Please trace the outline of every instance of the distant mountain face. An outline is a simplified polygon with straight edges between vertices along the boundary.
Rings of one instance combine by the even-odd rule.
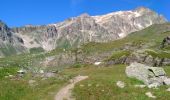
[[[96,16],[92,17],[97,21],[95,22],[102,26],[106,29],[115,34],[118,34],[120,39],[126,36],[130,33],[132,32],[141,30],[151,25],[156,24],[165,23],[166,21],[166,20],[163,16],[159,15],[155,12],[147,8],[141,7],[131,11],[121,11],[108,14],[100,16]]]
[[[77,46],[83,43],[92,42],[105,42],[118,39],[119,37],[118,35],[110,32],[102,26],[97,23],[96,22],[94,18],[86,14],[84,14],[80,16],[75,18],[71,18],[63,22],[55,24],[52,24],[44,26],[28,26],[20,28],[17,28],[13,29],[15,33],[19,34],[21,37],[27,37],[31,39],[24,40],[24,38],[22,39],[25,41],[29,40],[29,42],[26,42],[30,45],[29,43],[33,43],[35,46],[39,46],[38,45],[42,47],[46,50],[51,50],[57,47],[61,47],[66,48],[74,46]],[[28,47],[27,43],[26,46],[27,47]]]
[[[75,47],[88,42],[106,42],[116,40],[122,38],[126,36],[132,32],[141,30],[151,25],[165,23],[166,19],[162,16],[151,10],[150,9],[141,7],[131,11],[124,11],[114,12],[109,14],[97,16],[91,16],[87,14],[83,14],[77,17],[71,18],[59,23],[46,25],[39,26],[35,26],[27,25],[27,26],[10,29],[6,26],[3,26],[7,28],[3,31],[1,27],[0,30],[0,34],[1,40],[0,38],[1,43],[4,43],[4,41],[8,41],[11,45],[18,44],[24,46],[29,49],[37,47],[41,47],[47,51],[52,50],[58,47],[67,48],[74,46]]]

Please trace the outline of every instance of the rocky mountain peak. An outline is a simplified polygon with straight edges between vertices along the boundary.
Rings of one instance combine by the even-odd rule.
[[[87,18],[85,17],[90,17],[90,15],[88,13],[84,13],[82,14],[78,17]]]
[[[139,7],[134,10],[134,11],[139,12],[152,12],[152,10],[146,7],[142,7],[144,6],[140,7]]]
[[[148,8],[143,7],[139,7],[134,10],[124,11],[113,12],[105,15],[93,16],[97,23],[104,27],[108,30],[113,33],[117,33],[118,34],[120,38],[122,38],[126,36],[130,33],[136,31],[138,31],[147,27],[151,25],[156,24],[165,23],[166,21],[166,19],[160,15],[153,11]]]

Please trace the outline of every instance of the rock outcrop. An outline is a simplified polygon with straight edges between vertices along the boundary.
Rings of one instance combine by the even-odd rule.
[[[166,45],[170,45],[170,37],[168,36],[164,38],[162,42],[161,46],[163,49]]]
[[[127,76],[130,77],[135,78],[142,81],[143,83],[144,81],[144,84],[148,85],[149,88],[157,87],[164,84],[169,85],[169,83],[168,83],[170,79],[166,77],[166,74],[163,68],[159,67],[152,67],[148,66],[138,63],[134,62],[136,63],[129,64],[131,65],[126,67],[126,71],[125,71]]]

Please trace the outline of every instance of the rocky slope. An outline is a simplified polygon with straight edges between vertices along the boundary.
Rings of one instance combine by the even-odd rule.
[[[160,15],[159,15],[155,12],[147,8],[145,8],[141,7],[131,11],[121,11],[99,16],[91,16],[87,14],[83,14],[77,17],[71,18],[64,21],[60,23],[52,24],[41,26],[30,26],[32,25],[17,28],[13,28],[13,32],[17,34],[21,37],[23,38],[24,44],[27,48],[40,47],[48,51],[51,50],[55,49],[57,47],[65,48],[81,46],[79,45],[90,42],[106,42],[116,40],[122,38],[126,36],[130,33],[132,32],[141,30],[153,24],[158,24],[167,22],[166,21],[166,19]]]
[[[0,22],[0,56],[4,56],[14,54],[20,53],[25,51],[27,49],[23,46],[24,44],[24,40],[23,42],[22,38],[18,37],[15,33],[13,33],[9,27],[1,21]]]
[[[80,57],[78,58],[83,62],[92,64],[96,62],[96,61],[105,62],[106,65],[121,64],[129,64],[133,62],[137,62],[152,66],[166,66],[170,65],[170,46],[169,42],[170,30],[170,24],[168,23],[165,24],[153,25],[147,28],[137,32],[135,32],[124,38],[119,40],[108,43],[102,44],[89,44],[81,48],[84,52],[86,56],[83,56],[86,58]],[[91,53],[88,54],[86,53],[87,51]]]

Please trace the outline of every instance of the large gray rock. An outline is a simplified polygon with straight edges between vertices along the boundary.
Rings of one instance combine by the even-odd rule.
[[[155,87],[161,85],[163,85],[164,81],[167,77],[166,78],[166,74],[163,68],[159,67],[153,67],[147,66],[143,64],[137,63],[136,62],[131,64],[129,65],[131,66],[126,67],[126,71],[125,71],[128,77],[132,77],[142,81],[147,85],[149,86],[150,84],[152,88],[152,84],[153,86],[154,84],[153,88],[155,85]]]

